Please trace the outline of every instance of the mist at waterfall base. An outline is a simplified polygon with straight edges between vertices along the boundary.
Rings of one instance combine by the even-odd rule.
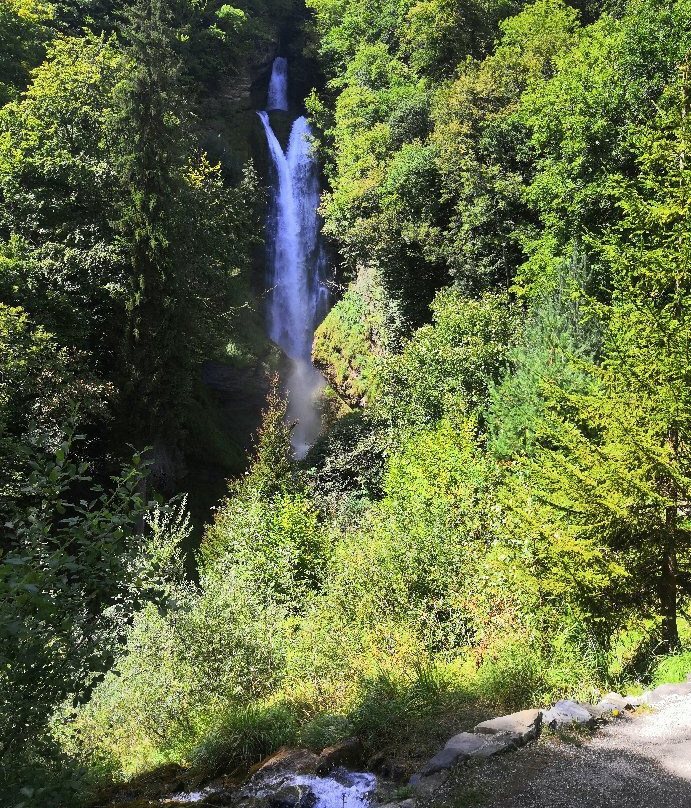
[[[311,349],[314,330],[328,309],[328,294],[325,284],[326,263],[320,240],[320,225],[317,211],[320,198],[318,167],[313,155],[310,127],[305,117],[298,117],[293,123],[287,148],[284,152],[271,126],[268,111],[258,112],[266,135],[273,171],[272,193],[267,226],[267,259],[270,290],[267,316],[269,336],[284,352],[290,360],[291,368],[284,382],[288,398],[288,419],[296,424],[292,433],[292,445],[297,456],[302,458],[317,437],[321,427],[316,401],[319,393],[325,386],[324,379],[311,363]],[[267,110],[288,110],[287,61],[279,56],[273,64],[267,100]]]

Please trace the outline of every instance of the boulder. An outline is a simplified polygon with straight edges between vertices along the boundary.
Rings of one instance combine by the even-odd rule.
[[[316,764],[316,772],[320,775],[327,773],[339,765],[348,764],[357,765],[363,760],[364,750],[362,744],[357,738],[350,738],[337,745],[325,748],[320,754]]]
[[[497,735],[489,737],[485,744],[470,754],[470,758],[485,758],[492,757],[496,755],[516,749],[517,744],[513,737],[508,734],[497,734]]]
[[[623,713],[623,711],[632,709],[635,705],[635,700],[630,697],[624,697],[615,692],[609,692],[594,706],[601,717],[614,713]]]
[[[284,747],[258,764],[251,771],[254,775],[253,780],[260,779],[282,773],[305,774],[315,774],[319,757],[309,750]]]
[[[537,737],[540,730],[542,718],[542,710],[530,709],[482,722],[475,727],[474,733],[494,735],[500,734],[509,736],[517,743],[521,744]]]
[[[367,769],[380,775],[384,778],[391,781],[398,782],[402,781],[406,776],[406,769],[404,765],[390,758],[383,753],[377,753],[368,760],[366,765]]]
[[[592,719],[596,720],[600,717],[600,713],[598,709],[593,705],[589,703],[585,702],[578,702],[579,705],[589,713]]]
[[[477,734],[464,732],[452,737],[447,743],[443,749],[430,759],[420,773],[421,777],[427,777],[438,772],[449,769],[471,758],[486,758],[515,748],[515,743],[512,736],[508,734],[500,734],[492,736],[487,734]]]
[[[451,768],[458,763],[462,762],[469,756],[458,749],[445,747],[431,758],[421,771],[419,776],[426,778],[437,773]]]
[[[631,708],[635,709],[639,707],[644,704],[647,704],[650,695],[650,691],[647,691],[642,694],[635,696],[631,695],[627,695],[625,698],[626,702],[630,705]]]
[[[409,783],[413,788],[416,795],[424,797],[431,795],[441,787],[445,783],[449,776],[449,771],[443,770],[427,776],[415,775],[411,777]]]
[[[295,785],[288,785],[267,796],[267,802],[268,808],[314,808],[317,802],[317,796],[307,787]]]
[[[542,723],[552,729],[556,729],[574,724],[583,725],[591,725],[595,722],[596,718],[586,706],[572,700],[564,699],[559,701],[551,708],[544,713],[542,717]]]
[[[609,692],[600,700],[602,701],[615,704],[619,710],[631,709],[631,704],[628,697],[625,697],[615,692]]]

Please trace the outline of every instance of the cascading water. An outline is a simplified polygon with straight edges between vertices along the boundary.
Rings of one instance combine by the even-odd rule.
[[[326,311],[328,296],[324,280],[325,262],[320,242],[318,209],[320,193],[317,165],[312,152],[310,127],[305,117],[298,117],[293,123],[286,152],[282,148],[272,128],[267,111],[258,112],[265,132],[274,172],[274,183],[267,230],[267,255],[271,291],[268,310],[268,331],[271,338],[291,360],[291,370],[286,381],[288,396],[288,417],[296,423],[292,437],[293,447],[298,457],[302,457],[319,433],[320,421],[315,404],[316,395],[324,385],[324,380],[311,363],[311,345],[315,328]],[[287,62],[279,56],[273,64],[267,103],[267,110],[287,110]]]
[[[267,104],[266,109],[270,111],[275,110],[288,111],[287,76],[287,59],[283,57],[277,57],[274,61],[267,96]]]

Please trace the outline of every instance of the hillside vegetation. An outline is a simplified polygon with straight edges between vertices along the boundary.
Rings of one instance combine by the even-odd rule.
[[[286,743],[318,749],[350,736],[411,766],[442,738],[487,710],[535,705],[563,695],[594,698],[598,690],[682,678],[691,665],[691,398],[691,136],[691,2],[687,0],[536,0],[309,0],[307,9],[284,0],[250,0],[231,6],[216,0],[4,0],[0,10],[0,565],[0,800],[16,808],[78,806],[102,787],[175,761],[205,776],[242,770]],[[328,379],[322,436],[303,461],[292,457],[285,402],[274,384],[246,472],[231,480],[192,558],[181,468],[194,452],[223,440],[198,378],[205,359],[262,361],[256,257],[263,240],[264,184],[246,156],[252,152],[246,131],[224,150],[210,148],[208,121],[223,102],[257,92],[268,60],[289,35],[301,54],[300,76],[326,177],[321,211],[341,294],[314,337],[314,361]]]

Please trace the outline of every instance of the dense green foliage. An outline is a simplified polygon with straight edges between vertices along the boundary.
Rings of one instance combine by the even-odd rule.
[[[170,517],[154,503],[156,489],[168,495],[179,490],[192,436],[209,404],[200,395],[199,373],[204,359],[222,355],[235,330],[233,312],[244,304],[253,250],[261,243],[261,192],[251,164],[231,177],[201,150],[205,134],[199,113],[216,84],[246,68],[250,53],[275,39],[275,27],[289,7],[278,6],[272,22],[265,6],[147,0],[130,3],[6,1],[0,5],[0,520],[0,632],[2,636],[0,791],[13,804],[59,805],[78,798],[68,788],[69,800],[54,782],[75,769],[55,745],[48,726],[63,703],[86,701],[99,678],[110,668],[133,615],[147,601],[166,603],[161,548],[189,538],[184,516]]]
[[[249,766],[284,743],[319,748],[350,735],[411,763],[484,711],[532,705],[568,694],[592,699],[601,688],[684,677],[691,638],[685,610],[691,596],[691,260],[689,133],[691,65],[690,0],[617,2],[405,0],[308,0],[309,14],[290,3],[142,0],[127,3],[10,1],[0,11],[0,482],[1,785],[17,805],[76,805],[93,782],[115,781],[169,762],[189,763],[208,776]],[[181,506],[149,503],[157,489],[173,493],[185,457],[217,441],[213,417],[202,441],[193,430],[205,403],[196,386],[203,360],[224,354],[248,369],[264,349],[250,268],[261,233],[261,182],[239,152],[209,159],[204,116],[217,113],[218,99],[251,92],[251,60],[288,31],[324,74],[307,100],[326,174],[322,212],[343,293],[315,334],[312,357],[328,381],[323,435],[301,462],[292,457],[285,402],[272,386],[249,469],[231,482],[201,540],[194,575],[186,575],[179,547],[190,531]],[[46,786],[22,789],[38,771]]]

